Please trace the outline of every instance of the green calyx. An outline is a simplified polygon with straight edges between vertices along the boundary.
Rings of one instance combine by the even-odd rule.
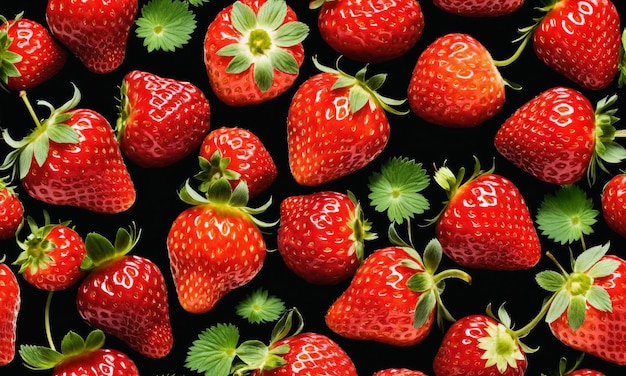
[[[61,344],[61,353],[51,348],[42,346],[24,345],[20,345],[19,353],[27,368],[38,371],[52,369],[65,361],[99,350],[105,344],[105,334],[100,330],[94,330],[88,334],[87,338],[84,339],[79,335],[72,331],[68,332],[64,337]]]
[[[365,241],[368,241],[377,239],[377,234],[371,231],[372,229],[372,223],[366,219],[360,204],[352,192],[348,191],[347,195],[355,205],[355,209],[351,214],[348,223],[349,228],[353,230],[348,239],[353,242],[349,250],[349,254],[355,253],[360,263],[364,258],[364,249]]]
[[[115,239],[113,243],[102,235],[94,232],[87,234],[85,240],[86,256],[81,264],[80,269],[84,271],[88,271],[106,265],[127,255],[135,246],[138,243],[141,231],[137,229],[134,222],[128,230],[123,228],[118,229]]]
[[[194,5],[201,5],[204,1],[180,0],[151,0],[141,8],[141,14],[136,21],[137,28],[136,33],[139,38],[143,40],[143,44],[149,53],[156,50],[171,52],[182,47],[188,43],[197,25],[194,12],[189,9],[189,4]]]
[[[4,29],[0,30],[0,86],[3,90],[8,91],[6,87],[9,77],[18,77],[22,75],[14,65],[22,61],[23,57],[15,52],[9,51],[9,49],[13,42],[13,39],[8,36],[8,31],[16,21],[22,18],[23,12],[16,15],[16,16],[10,25],[9,22],[4,16],[0,15],[0,23],[3,25],[7,25]]]
[[[626,159],[626,148],[615,142],[615,138],[620,137],[626,137],[626,130],[616,130],[614,124],[620,119],[614,115],[618,108],[612,108],[618,98],[616,94],[611,96],[603,98],[597,103],[595,111],[595,130],[596,138],[594,154],[587,171],[587,178],[589,185],[593,185],[596,180],[596,172],[598,167],[605,172],[611,174],[603,163],[620,163]]]
[[[285,0],[269,0],[261,6],[256,14],[250,7],[238,1],[233,4],[231,14],[232,25],[239,33],[239,41],[226,46],[217,51],[217,55],[232,57],[226,69],[228,73],[238,74],[248,70],[252,65],[256,85],[263,92],[269,90],[272,85],[274,77],[274,69],[290,74],[298,74],[299,66],[295,58],[287,49],[300,43],[308,36],[309,28],[306,24],[297,21],[285,22],[288,8]]]
[[[231,159],[227,157],[222,157],[221,150],[216,150],[211,156],[209,160],[199,156],[199,165],[201,171],[194,176],[201,183],[198,189],[202,192],[207,192],[212,182],[223,177],[230,181],[240,179],[240,174],[233,170],[228,169]]]
[[[285,310],[285,306],[282,300],[272,295],[269,295],[268,291],[260,288],[249,295],[236,306],[236,311],[239,316],[254,324],[269,322],[278,320]]]

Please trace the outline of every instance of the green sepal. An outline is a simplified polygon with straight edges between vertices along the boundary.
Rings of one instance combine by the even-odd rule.
[[[190,10],[187,1],[177,0],[151,0],[141,8],[141,14],[135,22],[137,26],[136,35],[141,39],[148,52],[159,51],[171,52],[182,47],[187,44],[196,28],[197,22],[195,18],[195,14]],[[201,3],[197,1],[191,5],[198,5]]]
[[[619,67],[618,84],[618,88],[622,88],[626,82],[626,29],[625,27],[621,34],[620,53]]]
[[[6,25],[0,32],[0,88],[8,92],[7,86],[9,77],[19,77],[21,74],[15,65],[24,59],[20,54],[8,50],[13,43],[13,39],[9,37],[8,32],[15,22],[21,19],[23,15],[23,12],[21,12],[15,16],[11,24],[3,15],[0,15],[0,24]]]
[[[268,291],[260,288],[249,295],[236,306],[236,313],[251,323],[255,324],[269,322],[277,320],[285,310],[285,306],[282,300],[272,295],[269,295]]]
[[[596,137],[594,153],[587,171],[587,179],[590,186],[595,184],[597,168],[599,168],[605,172],[610,174],[604,162],[615,164],[620,163],[626,159],[626,148],[614,141],[617,136],[623,137],[623,131],[617,131],[614,125],[620,119],[614,115],[618,109],[614,107],[618,98],[617,94],[603,98],[597,102],[595,110],[595,133]]]
[[[233,324],[218,324],[207,329],[199,334],[198,339],[194,340],[188,351],[185,362],[185,367],[195,372],[210,374],[213,376],[227,376],[231,374],[231,368],[236,355],[239,339],[239,330]]]
[[[304,327],[304,323],[303,318],[301,314],[298,309],[294,307],[290,309],[285,313],[283,315],[272,330],[270,342],[270,347],[279,341],[289,336],[294,336],[300,333]],[[294,315],[297,323],[294,330]]]
[[[44,370],[53,369],[63,361],[87,354],[102,348],[105,342],[105,335],[102,330],[96,329],[89,333],[85,340],[79,335],[72,331],[70,331],[63,337],[61,345],[61,353],[55,350],[44,346],[21,345],[19,349],[19,353],[27,368],[34,370]]]
[[[98,233],[92,232],[86,235],[85,241],[86,255],[81,264],[80,269],[84,271],[88,271],[110,263],[128,254],[135,246],[138,242],[142,231],[137,229],[134,223],[130,226],[130,230],[119,228],[117,231],[114,243]]]
[[[360,203],[352,192],[348,190],[347,195],[355,205],[355,210],[350,213],[350,217],[348,221],[348,225],[352,232],[349,236],[349,240],[353,242],[349,250],[349,254],[355,254],[358,261],[360,264],[362,262],[365,256],[365,242],[377,239],[377,234],[372,231],[372,223],[366,219]]]

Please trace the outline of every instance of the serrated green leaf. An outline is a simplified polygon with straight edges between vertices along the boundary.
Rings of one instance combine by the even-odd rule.
[[[568,307],[567,312],[568,323],[571,329],[575,330],[579,328],[583,323],[585,319],[586,313],[586,299],[582,296],[572,296]]]
[[[542,271],[536,275],[535,279],[539,286],[544,289],[551,292],[555,292],[561,289],[565,286],[566,280],[564,276],[554,271]]]
[[[437,304],[436,299],[435,293],[431,290],[430,290],[420,295],[415,310],[413,327],[418,328],[425,324],[435,308]]]
[[[63,360],[63,355],[56,351],[48,347],[27,345],[20,345],[19,352],[20,356],[28,368],[35,370],[45,370],[52,369]]]
[[[187,1],[177,0],[151,0],[141,8],[141,15],[135,22],[137,26],[136,35],[143,40],[143,44],[149,53],[156,50],[171,52],[182,47],[189,42],[197,24],[194,13],[189,9]]]
[[[262,289],[258,289],[249,295],[236,306],[236,310],[237,314],[252,323],[260,323],[276,321],[285,310],[285,306],[282,300],[274,296],[269,295],[268,291]]]
[[[233,4],[231,12],[231,18],[233,27],[240,33],[244,36],[248,31],[257,27],[257,18],[253,10],[248,6],[238,1]]]
[[[564,289],[557,292],[550,306],[546,315],[546,322],[550,323],[554,321],[560,317],[567,309],[570,303],[571,295]]]
[[[579,255],[576,259],[574,263],[573,270],[575,272],[586,272],[600,260],[608,251],[610,246],[608,243],[604,245],[595,246],[588,249]]]
[[[188,351],[185,363],[185,367],[193,371],[209,374],[213,376],[229,376],[232,364],[236,356],[236,351],[239,339],[239,331],[233,324],[217,324],[199,334],[198,339],[194,341]]]
[[[601,287],[596,285],[592,285],[586,295],[586,299],[590,305],[599,310],[605,312],[611,312],[613,308],[611,299],[609,293],[605,289]]]
[[[283,47],[291,47],[296,45],[304,41],[308,35],[310,30],[308,26],[301,22],[288,22],[283,25],[275,30],[273,37],[273,42],[276,46]]]

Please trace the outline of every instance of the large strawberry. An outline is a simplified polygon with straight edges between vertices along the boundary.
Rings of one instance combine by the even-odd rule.
[[[388,61],[403,55],[412,49],[421,37],[424,26],[424,17],[419,2],[415,0],[402,0],[391,2],[377,1],[333,0],[311,0],[310,8],[320,8],[318,19],[318,29],[321,36],[335,51],[351,59],[366,62],[381,62]]]
[[[607,226],[617,233],[626,238],[626,173],[622,173],[612,177],[603,188],[601,199],[602,214]]]
[[[127,255],[139,239],[133,227],[130,232],[121,228],[117,233],[114,244],[98,233],[89,233],[85,240],[87,255],[81,267],[89,272],[78,288],[76,299],[77,308],[82,318],[92,326],[117,337],[139,353],[150,358],[162,358],[168,355],[173,345],[173,337],[170,322],[168,296],[165,280],[158,266],[149,259],[136,255]]]
[[[383,84],[386,78],[386,74],[379,74],[367,79],[365,78],[367,66],[357,72],[354,77],[343,72],[323,66],[314,58],[314,64],[321,72],[307,79],[297,90],[290,104],[287,121],[287,136],[289,163],[292,175],[298,184],[310,186],[317,186],[347,175],[366,166],[384,150],[390,135],[390,126],[385,111],[395,114],[405,114],[390,107],[405,102],[384,97],[376,92]]]
[[[50,109],[51,113],[48,118],[40,122],[25,96],[23,97],[37,126],[30,134],[18,141],[13,139],[5,128],[3,138],[14,150],[8,154],[2,166],[5,169],[13,167],[14,173],[21,181],[27,193],[34,198],[49,204],[73,206],[101,213],[116,213],[124,211],[131,207],[135,200],[136,194],[134,186],[122,156],[112,128],[108,121],[99,113],[89,109],[75,108],[80,100],[80,92],[75,85],[73,98],[56,110],[50,103],[43,101],[37,102]]]
[[[13,359],[15,355],[16,338],[17,330],[17,320],[21,305],[20,287],[17,280],[16,276],[8,265],[4,263],[5,256],[0,261],[0,367],[9,364]]]
[[[19,271],[27,282],[39,289],[50,291],[64,290],[72,286],[80,280],[85,274],[80,268],[86,253],[84,241],[78,233],[69,225],[69,221],[56,224],[51,224],[49,214],[44,210],[44,225],[40,227],[30,215],[26,221],[29,227],[30,232],[23,241],[17,241],[22,251],[13,263],[20,266]]]
[[[83,0],[78,7],[74,0],[48,0],[46,11],[46,20],[53,35],[75,55],[89,71],[99,74],[109,73],[118,68],[124,60],[126,52],[127,40],[138,10],[138,0]]]
[[[617,110],[610,107],[618,100],[616,96],[605,98],[598,103],[595,112],[591,102],[581,93],[568,87],[554,87],[544,91],[521,106],[505,121],[497,132],[494,141],[495,148],[513,164],[540,180],[561,185],[575,183],[586,174],[590,183],[595,181],[597,166],[606,171],[604,162],[617,163],[626,158],[626,150],[614,141],[616,131],[613,125],[617,120],[614,114]]]
[[[352,277],[364,258],[364,241],[376,239],[376,235],[370,232],[371,224],[365,218],[360,205],[351,192],[347,194],[331,191],[323,191],[299,196],[290,196],[284,199],[280,206],[280,223],[277,240],[279,252],[288,268],[307,282],[317,284],[334,284]]]
[[[473,0],[469,1],[457,0],[434,0],[433,3],[439,8],[450,13],[466,17],[497,17],[513,13],[517,10],[524,4],[524,0]]]
[[[283,93],[292,86],[296,79],[304,58],[304,50],[302,42],[308,35],[309,29],[307,25],[298,21],[295,12],[287,5],[285,0],[241,0],[229,5],[219,12],[207,30],[204,43],[204,60],[212,89],[218,98],[225,103],[234,106],[241,106],[261,103],[276,97]]]
[[[23,18],[21,12],[11,21],[0,15],[0,51],[0,85],[10,90],[23,90],[35,87],[57,74],[64,67],[67,57],[66,53],[43,25],[35,21]]]
[[[465,168],[461,168],[456,177],[447,166],[440,168],[435,175],[435,179],[440,186],[446,190],[449,199],[443,210],[436,219],[436,235],[442,246],[445,254],[459,264],[466,267],[499,270],[516,270],[529,269],[538,263],[541,255],[541,245],[526,203],[519,190],[510,180],[493,172],[493,168],[488,171],[481,171],[478,159],[471,177],[464,181]]]
[[[410,107],[417,116],[431,123],[448,127],[471,127],[476,126],[491,118],[500,111],[505,101],[505,82],[501,76],[489,52],[480,42],[470,35],[459,33],[450,33],[436,39],[421,53],[413,69],[407,92]]]
[[[9,178],[5,177],[0,179],[0,239],[7,239],[14,238],[24,219],[24,207],[13,186],[8,184]]]
[[[149,72],[134,70],[125,75],[121,88],[120,111],[116,127],[117,135],[123,154],[135,163],[143,167],[161,167],[171,165],[188,155],[201,144],[210,127],[210,105],[203,92],[192,83],[158,76]]]

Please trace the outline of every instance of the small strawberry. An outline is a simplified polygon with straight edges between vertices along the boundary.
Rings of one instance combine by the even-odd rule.
[[[211,179],[225,176],[231,183],[233,190],[241,180],[247,182],[250,198],[255,197],[270,187],[276,179],[278,171],[275,162],[263,143],[252,131],[238,127],[220,127],[210,132],[203,140],[200,149],[200,166],[203,171],[195,176],[200,180],[210,183]],[[214,154],[219,150],[219,157]],[[205,190],[203,185],[200,190]]]
[[[8,184],[9,178],[5,177],[0,179],[0,239],[4,240],[14,238],[24,219],[24,207],[13,186]]]
[[[127,40],[138,10],[138,0],[85,0],[81,2],[81,6],[76,6],[75,0],[48,0],[46,11],[46,19],[53,35],[75,55],[89,71],[98,74],[106,74],[118,68],[124,60],[126,52]]]
[[[280,206],[280,225],[278,230],[277,247],[287,267],[297,275],[311,284],[335,284],[352,277],[364,258],[364,241],[376,239],[376,235],[370,232],[371,223],[366,220],[360,205],[352,193],[345,194],[331,191],[323,191],[299,196],[290,196],[284,199]]]
[[[580,364],[581,364],[584,357],[584,353],[579,356],[574,364],[568,366],[566,358],[560,358],[558,370],[559,371],[547,374],[542,373],[541,376],[599,376],[607,376],[603,373],[589,368],[579,368]]]
[[[0,367],[9,364],[13,359],[15,355],[15,351],[17,328],[17,320],[21,305],[20,287],[17,280],[16,276],[8,265],[4,263],[5,256],[0,261]]]
[[[261,103],[279,96],[292,86],[297,77],[304,58],[304,50],[302,42],[308,35],[309,29],[307,25],[297,20],[296,13],[287,5],[285,0],[241,0],[229,5],[219,12],[206,31],[204,46],[204,60],[210,83],[214,93],[223,102],[232,106],[241,106]]]
[[[379,74],[365,80],[367,66],[358,71],[354,77],[343,72],[323,66],[314,57],[313,62],[321,72],[307,79],[297,90],[290,104],[287,121],[287,139],[290,170],[297,183],[309,186],[317,186],[347,175],[366,166],[384,150],[390,135],[390,126],[385,111],[398,115],[407,114],[396,110],[391,107],[405,102],[384,97],[376,92],[383,84],[386,78],[386,74]]]
[[[415,0],[403,0],[385,3],[373,2],[364,2],[352,0],[311,0],[310,8],[315,9],[320,8],[317,25],[320,34],[324,41],[340,54],[357,61],[377,63],[391,60],[403,55],[412,49],[421,37],[424,26],[424,17],[419,2]]]
[[[436,39],[420,55],[413,69],[407,92],[410,107],[417,116],[433,124],[449,127],[474,127],[491,118],[501,110],[505,101],[505,82],[501,76],[489,52],[480,42],[470,35],[458,33],[450,33]]]
[[[12,20],[7,20],[4,16],[0,16],[0,87],[5,87],[10,90],[26,90],[37,86],[54,76],[64,67],[67,57],[66,53],[43,25],[35,21],[22,17],[22,12]]]
[[[132,227],[130,232],[121,228],[117,232],[114,244],[97,233],[89,233],[85,240],[87,255],[81,267],[89,272],[78,288],[76,299],[77,308],[82,318],[92,326],[120,339],[137,352],[149,358],[163,358],[169,353],[173,345],[172,329],[170,323],[169,309],[167,289],[164,277],[159,268],[155,263],[144,257],[128,254],[137,243],[139,236]]]
[[[389,368],[387,369],[383,369],[376,372],[371,376],[427,376],[426,374],[420,371],[413,370],[405,368]]]
[[[3,138],[13,150],[7,155],[1,169],[13,168],[15,176],[19,177],[26,192],[34,198],[49,204],[73,206],[101,213],[116,213],[124,211],[131,207],[135,200],[136,194],[134,186],[122,156],[112,128],[108,122],[101,114],[89,109],[75,109],[80,100],[80,92],[75,85],[72,99],[56,110],[49,102],[42,101],[38,103],[49,108],[52,114],[40,123],[25,95],[22,96],[37,126],[30,134],[18,141],[14,140],[5,128]]]
[[[510,180],[493,172],[493,168],[488,171],[481,171],[479,162],[476,158],[474,172],[468,180],[463,182],[465,169],[461,168],[456,177],[447,166],[440,168],[435,174],[435,179],[440,186],[446,190],[449,199],[443,210],[436,219],[436,235],[442,246],[445,254],[457,263],[465,267],[499,270],[522,270],[531,268],[538,263],[541,255],[541,245],[528,208],[519,190]]]
[[[123,154],[136,164],[143,167],[161,167],[170,165],[184,158],[201,144],[210,127],[210,105],[203,92],[192,83],[158,76],[148,72],[134,70],[125,75],[121,88],[120,111],[116,126],[117,137]]]
[[[51,224],[49,214],[44,210],[44,225],[40,227],[31,216],[27,217],[27,221],[30,231],[25,240],[17,242],[22,251],[13,263],[20,266],[19,271],[26,281],[37,288],[48,291],[57,291],[67,289],[79,281],[86,274],[79,268],[86,254],[84,241],[81,237],[73,228],[69,227],[69,221],[56,224]]]
[[[101,330],[94,330],[84,339],[79,335],[71,331],[63,338],[60,352],[48,347],[29,345],[21,345],[19,352],[24,362],[30,368],[38,370],[52,370],[51,376],[68,376],[72,375],[93,376],[101,376],[105,374],[112,376],[139,376],[139,370],[133,361],[126,355],[118,350],[103,348],[105,336]]]
[[[610,179],[608,183],[604,186],[601,198],[602,214],[607,226],[617,233],[626,238],[626,173],[621,173]]]
[[[626,150],[613,140],[619,135],[613,125],[618,119],[614,115],[617,109],[611,108],[617,100],[617,96],[607,97],[598,102],[595,112],[591,102],[581,93],[568,87],[554,87],[544,91],[517,109],[503,124],[497,132],[494,141],[495,148],[514,165],[542,181],[561,185],[575,183],[586,174],[590,185],[595,181],[597,166],[607,172],[604,162],[617,163],[626,159]]]
[[[497,17],[510,14],[518,10],[524,4],[524,0],[473,0],[469,1],[455,0],[433,0],[434,5],[447,12],[461,16],[468,17]]]

